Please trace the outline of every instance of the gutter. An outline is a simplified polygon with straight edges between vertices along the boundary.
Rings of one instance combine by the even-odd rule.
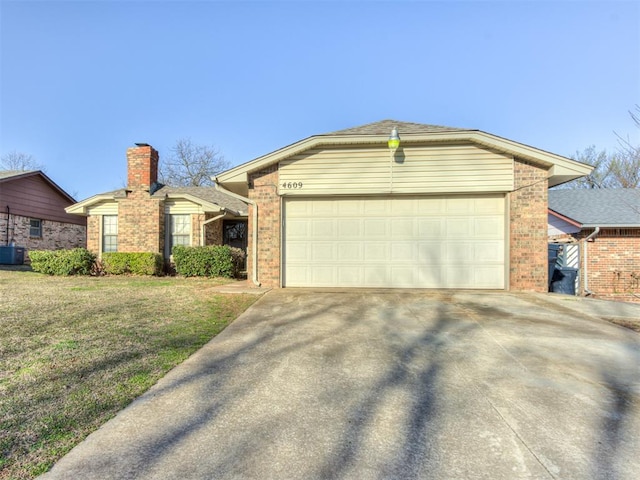
[[[583,240],[584,244],[583,250],[584,264],[583,273],[584,271],[584,292],[586,296],[593,295],[593,292],[588,289],[588,266],[587,268],[588,262],[588,247],[587,249],[588,242],[596,237],[600,231],[600,227],[596,226],[594,231]]]
[[[252,212],[252,221],[253,225],[252,232],[252,282],[259,288],[261,285],[257,277],[257,243],[258,207],[255,201],[225,189],[218,183],[217,178],[214,178],[214,187],[221,192],[249,204],[253,207]]]

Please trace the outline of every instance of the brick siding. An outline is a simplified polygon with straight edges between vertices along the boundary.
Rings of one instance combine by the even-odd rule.
[[[519,161],[514,161],[515,191],[509,195],[510,212],[510,290],[547,292],[548,288],[547,235],[547,173],[544,169]],[[277,166],[273,166],[249,176],[249,198],[258,204],[258,279],[265,286],[278,287],[280,283],[280,214],[280,198],[277,193],[278,175]],[[249,235],[248,265],[252,265],[252,235]],[[253,230],[253,219],[250,211],[249,218],[249,231]]]
[[[41,220],[42,233],[42,237],[30,237],[30,217],[26,217],[18,215],[11,215],[9,227],[9,240],[14,240],[16,245],[31,250],[52,250],[78,248],[79,247],[83,248],[87,246],[86,235],[87,230],[84,225],[80,225],[49,220]],[[7,218],[3,214],[0,219],[0,232],[4,233],[2,239],[3,245],[6,238],[7,226]]]
[[[640,228],[638,229],[602,229],[593,241],[589,241],[587,247],[587,262],[588,288],[596,297],[629,301],[640,302]],[[592,231],[587,231],[582,234],[582,238],[588,236]]]
[[[509,194],[510,206],[510,290],[546,292],[548,288],[547,231],[547,171],[521,161],[514,161],[514,172],[515,190]]]
[[[147,191],[141,190],[128,192],[127,198],[118,200],[118,252],[150,252],[164,254],[164,231],[165,215],[164,200],[151,197]]]
[[[278,166],[275,165],[249,176],[249,198],[256,202],[258,208],[257,251],[257,261],[258,279],[262,285],[269,287],[280,287],[280,259],[281,255],[280,246],[280,204],[280,198],[277,192],[278,178]],[[253,236],[249,234],[247,266],[253,265],[252,252]],[[254,228],[252,211],[254,207],[249,205],[248,231],[252,232]]]

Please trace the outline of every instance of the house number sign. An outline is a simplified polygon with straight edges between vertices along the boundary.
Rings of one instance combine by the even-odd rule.
[[[293,181],[295,182],[283,182],[280,186],[284,189],[300,189],[304,186],[302,182],[297,182]]]

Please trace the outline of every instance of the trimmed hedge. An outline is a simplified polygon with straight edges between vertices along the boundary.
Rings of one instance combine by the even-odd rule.
[[[92,273],[96,258],[94,254],[83,248],[76,248],[69,250],[32,250],[28,252],[29,257],[31,261],[31,267],[33,271],[52,275],[88,275]]]
[[[238,272],[238,268],[244,256],[244,252],[240,249],[234,248],[227,246],[212,245],[214,246],[201,246],[197,247],[175,246],[172,250],[173,259],[175,264],[176,272],[180,275],[188,277],[192,276],[221,277],[233,278]]]
[[[116,275],[126,274],[143,275],[159,275],[162,271],[162,266],[163,260],[160,254],[148,252],[110,252],[102,254],[102,269],[105,274]]]

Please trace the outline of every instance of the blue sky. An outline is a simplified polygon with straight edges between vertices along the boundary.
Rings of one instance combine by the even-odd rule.
[[[599,148],[615,149],[615,132],[640,141],[627,112],[640,102],[640,3],[635,1],[383,2],[376,1],[204,2],[134,1],[0,1],[0,155],[14,150],[29,153],[46,166],[49,177],[79,199],[124,186],[126,175],[125,150],[136,142],[148,142],[166,156],[178,138],[190,137],[197,144],[216,145],[232,167],[309,136],[385,119],[479,129],[568,157],[594,143]]]

